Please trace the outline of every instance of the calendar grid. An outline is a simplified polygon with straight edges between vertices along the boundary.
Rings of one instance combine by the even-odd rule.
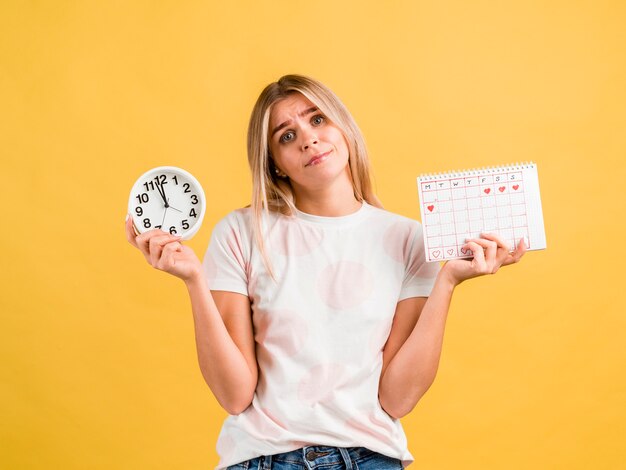
[[[422,222],[424,229],[424,241],[427,261],[435,261],[473,256],[471,251],[462,249],[467,239],[479,237],[482,232],[497,233],[514,250],[520,239],[524,238],[527,248],[533,249],[535,240],[531,233],[538,233],[539,227],[530,227],[529,217],[538,218],[543,239],[535,249],[545,248],[545,237],[536,177],[536,167],[532,164],[501,167],[418,177],[418,188],[421,202]],[[529,205],[534,201],[531,207],[538,208],[539,215],[534,217]],[[525,175],[529,168],[533,171],[535,178],[528,179]]]
[[[454,204],[455,204],[454,199],[454,193],[452,193],[452,207],[453,211],[452,216],[453,216],[454,234],[458,233],[457,226],[456,217],[454,209],[455,209]],[[449,255],[454,256],[458,256],[459,251],[458,242],[458,238],[455,234],[455,236],[454,240],[455,244],[454,248],[451,248],[452,252],[447,252]],[[452,189],[453,187],[454,189],[454,183],[453,185]]]

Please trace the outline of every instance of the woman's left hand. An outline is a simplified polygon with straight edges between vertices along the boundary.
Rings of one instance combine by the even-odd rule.
[[[501,266],[517,263],[526,252],[526,247],[522,238],[516,249],[511,254],[508,244],[502,240],[500,236],[490,233],[482,233],[481,238],[469,239],[463,247],[466,250],[471,250],[473,254],[473,259],[463,259],[447,261],[443,266],[441,274],[446,276],[454,285],[458,285],[465,280],[487,274],[495,274]]]

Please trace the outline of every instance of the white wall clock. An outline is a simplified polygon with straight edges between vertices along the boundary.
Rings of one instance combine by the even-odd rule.
[[[129,197],[128,210],[132,217],[135,229],[139,234],[157,228],[174,235],[182,235],[183,240],[189,240],[199,229],[206,210],[206,201],[204,191],[196,178],[188,172],[180,168],[169,166],[160,166],[152,169],[143,174],[134,184]]]

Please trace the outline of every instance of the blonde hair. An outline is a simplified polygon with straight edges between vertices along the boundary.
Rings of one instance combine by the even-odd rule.
[[[300,93],[310,101],[331,121],[339,128],[347,142],[349,153],[349,166],[355,198],[359,201],[365,201],[371,205],[378,207],[383,207],[371,188],[369,160],[364,140],[360,130],[346,107],[334,93],[320,82],[302,75],[285,75],[276,82],[269,84],[261,93],[252,111],[248,128],[247,145],[248,159],[252,174],[253,185],[251,206],[254,218],[253,229],[255,241],[260,250],[265,265],[272,278],[275,279],[265,248],[262,224],[263,212],[275,211],[292,217],[295,213],[294,195],[289,181],[277,176],[269,147],[269,123],[271,111],[274,104],[295,93]]]

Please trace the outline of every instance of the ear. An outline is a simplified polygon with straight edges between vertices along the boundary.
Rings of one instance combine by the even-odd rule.
[[[270,167],[270,172],[274,172],[278,178],[286,178],[287,176],[283,171],[279,169],[277,165],[276,165],[272,155],[268,151],[268,159]]]

